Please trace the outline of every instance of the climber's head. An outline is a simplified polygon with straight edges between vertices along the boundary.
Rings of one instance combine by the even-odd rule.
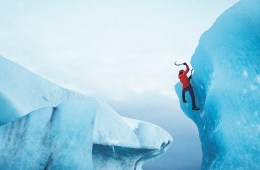
[[[184,71],[185,70],[180,70],[179,73],[179,75],[183,73]]]

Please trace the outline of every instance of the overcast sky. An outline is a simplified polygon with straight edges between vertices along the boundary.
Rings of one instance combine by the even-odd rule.
[[[203,32],[208,29],[220,14],[238,0],[200,0],[196,1],[190,0],[130,0],[64,1],[59,0],[47,1],[35,1],[31,0],[17,1],[8,1],[0,0],[1,9],[0,14],[0,54],[5,56],[25,66],[29,69],[61,85],[86,93],[97,94],[101,96],[105,95],[119,100],[134,93],[153,92],[176,97],[172,92],[172,85],[177,82],[176,75],[178,70],[173,64],[176,59],[180,62],[189,61]]]
[[[197,130],[195,126],[182,112],[179,107],[177,96],[174,91],[174,86],[178,81],[177,76],[178,68],[173,65],[174,61],[183,62],[189,62],[202,34],[212,25],[218,16],[239,0],[112,0],[48,0],[16,0],[12,1],[0,0],[0,54],[24,66],[28,69],[58,84],[83,93],[92,95],[104,100],[114,107],[121,114],[148,121],[160,125],[172,134],[175,140],[172,148],[169,148],[168,157],[159,158],[163,161],[167,161],[165,167],[175,166],[177,170],[199,169],[201,156]],[[166,168],[158,166],[161,170]],[[190,154],[191,149],[194,154]],[[155,163],[152,168],[159,163]]]

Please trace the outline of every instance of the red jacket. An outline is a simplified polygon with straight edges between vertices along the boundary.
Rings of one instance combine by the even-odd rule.
[[[178,79],[179,77],[181,84],[182,82],[183,87],[182,85],[183,89],[188,87],[191,86],[189,79],[187,76],[187,74],[189,71],[189,67],[186,63],[186,69],[183,73],[179,74]]]

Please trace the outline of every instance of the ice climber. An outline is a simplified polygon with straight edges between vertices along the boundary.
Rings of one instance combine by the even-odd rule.
[[[189,67],[186,62],[182,64],[186,66],[186,70],[184,71],[185,70],[180,70],[179,73],[178,77],[180,80],[180,81],[182,84],[183,89],[182,90],[182,99],[184,103],[188,103],[187,102],[185,98],[185,92],[188,91],[189,91],[192,101],[192,110],[200,110],[198,109],[200,108],[196,107],[195,100],[194,92],[192,87],[190,83],[190,79],[192,78],[192,74],[188,79],[187,74],[189,71]]]

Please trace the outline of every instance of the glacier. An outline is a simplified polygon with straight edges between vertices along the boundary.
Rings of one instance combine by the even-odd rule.
[[[191,111],[190,97],[188,104],[183,104],[181,98],[181,83],[175,84],[175,90],[180,100],[180,105],[185,114],[194,121],[198,128],[200,137],[203,155],[203,159],[201,169],[213,170],[226,169],[248,169],[255,170],[260,169],[260,92],[260,31],[260,0],[241,0],[233,6],[225,11],[205,33],[201,37],[198,45],[191,59],[191,63],[195,72],[191,81],[195,93],[197,105],[201,108],[201,111]]]
[[[80,101],[75,101],[65,102],[56,107],[45,107],[32,112],[25,116],[16,120],[1,126],[0,131],[1,140],[0,147],[1,154],[0,155],[0,163],[1,169],[93,169],[92,160],[92,154],[87,154],[92,152],[93,138],[92,140],[93,133],[94,121],[97,103],[92,100],[82,100]],[[76,116],[71,116],[72,113]]]
[[[93,97],[87,96],[59,86],[33,73],[13,62],[1,56],[0,57],[0,103],[0,169],[84,169],[129,170],[133,169],[138,170],[142,169],[143,163],[147,160],[152,159],[165,153],[168,147],[173,141],[172,136],[167,132],[158,126],[142,121],[121,116],[107,104]]]

